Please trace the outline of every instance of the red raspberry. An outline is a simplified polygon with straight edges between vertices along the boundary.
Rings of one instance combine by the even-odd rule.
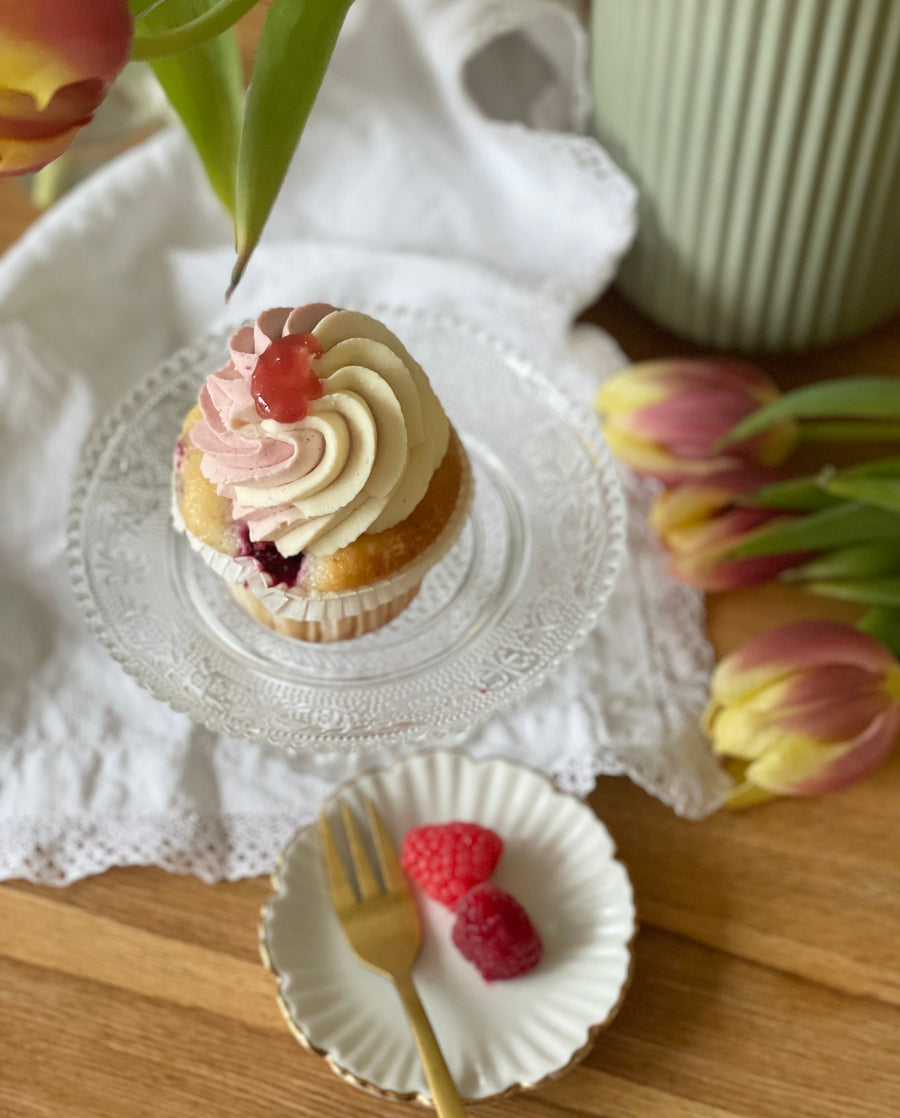
[[[476,824],[458,821],[437,825],[427,825],[411,829],[404,838],[401,859],[404,870],[427,894],[450,908],[475,885],[487,879],[493,871],[502,852],[503,844],[501,838],[492,831]]]
[[[516,977],[526,973],[536,966],[542,955],[542,941],[523,907],[509,894],[486,882],[475,887],[458,902],[456,919],[452,931],[452,940],[464,957],[476,966],[486,981]]]

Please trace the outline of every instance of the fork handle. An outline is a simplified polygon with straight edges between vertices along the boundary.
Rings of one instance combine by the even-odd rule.
[[[464,1118],[465,1114],[461,1098],[451,1077],[430,1023],[409,975],[395,980],[432,1096],[435,1109],[439,1118]]]

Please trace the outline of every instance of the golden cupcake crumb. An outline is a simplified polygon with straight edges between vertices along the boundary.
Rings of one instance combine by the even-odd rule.
[[[179,467],[182,495],[178,506],[186,527],[193,536],[221,552],[232,553],[233,549],[227,530],[231,523],[231,501],[218,495],[215,488],[203,475],[200,469],[202,454],[189,440],[189,431],[202,417],[199,406],[194,406],[186,417],[182,429],[184,457]]]

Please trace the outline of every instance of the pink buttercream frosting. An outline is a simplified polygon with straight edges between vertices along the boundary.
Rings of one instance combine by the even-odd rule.
[[[252,542],[271,541],[284,558],[302,553],[329,556],[367,531],[380,532],[404,520],[424,496],[448,445],[449,423],[423,371],[388,327],[370,316],[320,303],[294,308],[275,308],[262,312],[253,325],[239,328],[229,340],[229,359],[224,367],[207,377],[199,393],[200,418],[190,430],[190,440],[201,453],[200,470],[218,493],[231,501],[232,516]],[[260,356],[280,339],[294,335],[311,335],[308,368],[302,374],[318,376],[319,392],[311,391],[306,413],[284,422],[258,412],[255,377]],[[267,377],[282,357],[274,353]],[[284,382],[290,396],[292,381]]]
[[[254,326],[241,327],[229,341],[230,360],[223,368],[207,377],[200,391],[198,401],[203,416],[190,431],[191,442],[202,452],[201,470],[221,495],[233,498],[233,517],[249,522],[253,539],[258,539],[290,519],[294,511],[289,505],[257,510],[242,509],[234,497],[234,485],[264,479],[276,484],[304,476],[318,464],[324,452],[324,439],[315,431],[305,431],[298,439],[267,431],[261,425],[251,390],[251,378],[259,355],[277,338],[291,334],[307,333],[327,314],[336,309],[327,304],[314,304],[297,308],[275,308],[261,313]]]

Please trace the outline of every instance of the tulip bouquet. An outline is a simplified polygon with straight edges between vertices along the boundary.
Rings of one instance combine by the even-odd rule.
[[[129,59],[145,61],[151,66],[174,110],[181,118],[204,165],[210,184],[234,220],[237,257],[229,291],[237,284],[261,234],[317,94],[351,0],[272,0],[265,18],[246,99],[233,26],[258,0],[0,0],[0,177],[34,172],[61,156],[92,117]]]
[[[760,636],[724,659],[716,670],[704,728],[737,779],[728,803],[742,807],[776,795],[813,795],[850,785],[882,762],[900,738],[900,532],[900,456],[878,457],[844,469],[827,466],[812,476],[791,476],[785,465],[800,440],[895,440],[900,438],[900,381],[879,377],[838,379],[780,394],[773,381],[752,365],[729,361],[676,360],[641,363],[610,378],[599,391],[596,402],[611,451],[635,471],[663,483],[651,510],[651,521],[668,553],[672,575],[707,592],[733,589],[776,578],[809,593],[855,602],[866,608],[856,627],[829,622],[800,622]]]

